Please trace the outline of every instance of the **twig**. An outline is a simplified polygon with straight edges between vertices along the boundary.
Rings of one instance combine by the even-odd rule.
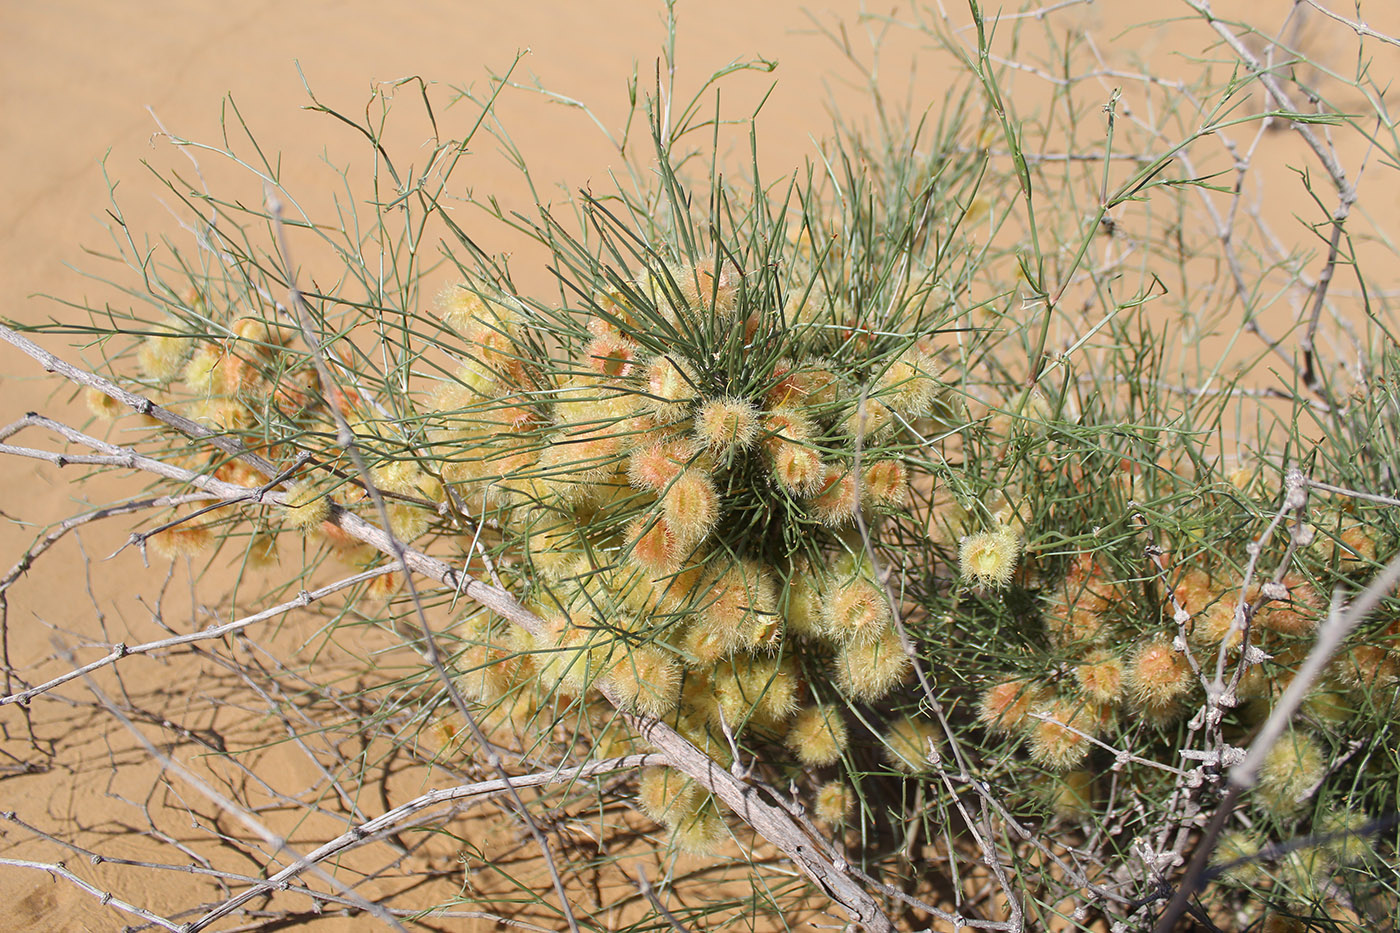
[[[50,863],[19,859],[0,858],[0,865],[41,870],[73,883],[77,887],[98,899],[100,903],[134,915],[152,924],[177,933],[183,933],[183,926],[145,909],[134,905],[98,888],[94,885],[70,872],[62,861]]]
[[[618,770],[634,770],[657,763],[660,759],[658,755],[640,754],[592,762],[576,767],[475,783],[428,792],[359,825],[317,848],[267,879],[219,905],[186,927],[184,933],[195,933],[237,909],[249,900],[277,889],[322,861],[373,841],[386,834],[405,827],[422,811],[459,801],[516,791],[521,788],[571,782]]]
[[[1377,574],[1365,590],[1341,612],[1335,595],[1327,619],[1319,628],[1313,647],[1250,745],[1243,760],[1231,768],[1227,791],[1197,847],[1186,873],[1167,908],[1155,927],[1156,933],[1170,933],[1200,886],[1217,840],[1240,797],[1255,785],[1261,767],[1316,681],[1346,637],[1400,581],[1400,557],[1395,557]]]
[[[0,698],[0,706],[16,703],[24,704],[39,695],[129,657],[201,641],[219,639],[258,623],[306,606],[327,596],[392,571],[394,565],[385,565],[340,580],[309,592],[303,591],[295,598],[246,617],[196,632],[131,646],[120,643],[112,645],[108,655],[35,686]]]

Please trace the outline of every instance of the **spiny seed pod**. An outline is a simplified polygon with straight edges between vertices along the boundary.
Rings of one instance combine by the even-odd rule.
[[[565,576],[586,551],[584,537],[576,517],[571,511],[551,508],[526,508],[520,516],[520,528],[525,537],[526,554],[533,569],[549,579],[559,579]]]
[[[928,375],[933,362],[916,347],[912,346],[903,351],[875,384],[881,400],[908,421],[927,414],[938,391],[938,382]]]
[[[780,408],[775,410],[763,412],[761,418],[762,445],[765,451],[772,455],[785,443],[804,443],[811,440],[815,430],[809,418],[799,410],[790,408]]]
[[[714,667],[741,647],[741,643],[738,630],[725,629],[712,625],[707,625],[695,618],[687,627],[680,646],[687,656],[686,661],[687,665],[698,670],[706,670]]]
[[[644,814],[658,823],[667,823],[677,814],[694,812],[703,793],[699,786],[688,777],[673,769],[662,767],[649,767],[642,770],[638,785],[637,804]]]
[[[84,392],[85,402],[90,412],[95,416],[104,420],[113,420],[126,412],[126,407],[120,402],[98,389],[89,387]]]
[[[1349,687],[1366,689],[1390,687],[1400,681],[1400,654],[1391,649],[1377,645],[1360,644],[1342,649],[1335,664],[1335,672],[1339,681]],[[1391,630],[1400,628],[1400,622],[1391,626]]]
[[[891,626],[893,619],[887,595],[882,588],[863,575],[853,579],[833,580],[828,590],[823,616],[825,633],[831,638],[842,643],[855,640],[870,641],[881,637]]]
[[[391,532],[397,540],[404,542],[412,542],[426,532],[431,524],[431,513],[420,507],[406,503],[397,502],[387,505]]]
[[[585,346],[582,353],[582,360],[589,371],[595,375],[611,379],[618,380],[630,378],[638,368],[640,348],[634,342],[613,334],[605,334],[597,337]]]
[[[915,716],[905,716],[892,723],[882,740],[884,760],[897,770],[912,774],[929,770],[932,765],[930,758],[931,748],[936,748],[938,741],[938,731],[934,724]]]
[[[840,781],[832,781],[822,785],[817,789],[815,803],[815,813],[818,818],[829,825],[838,825],[844,822],[854,809],[854,793],[847,785]]]
[[[717,274],[714,260],[708,259],[675,276],[682,296],[690,307],[702,310],[713,310],[715,314],[724,315],[733,313],[737,309],[738,291],[742,273],[730,264],[723,264]]]
[[[833,528],[840,528],[853,522],[859,503],[854,475],[848,470],[833,466],[828,466],[810,501],[813,514],[824,524]]]
[[[215,390],[222,381],[224,356],[223,352],[213,345],[208,343],[200,345],[184,366],[181,378],[188,388],[195,393],[207,394]]]
[[[661,499],[663,514],[668,529],[675,538],[677,547],[687,550],[704,540],[714,528],[719,516],[719,497],[713,481],[707,472],[688,468],[667,487]]]
[[[638,489],[660,492],[668,487],[690,464],[694,457],[691,445],[682,439],[658,442],[635,450],[629,456],[627,469],[629,482]]]
[[[752,659],[739,669],[746,691],[759,697],[756,709],[756,718],[759,724],[771,729],[778,729],[787,723],[798,710],[799,695],[803,685],[794,659],[790,656],[782,658],[759,656]]]
[[[379,489],[403,495],[421,497],[432,501],[439,501],[442,497],[441,484],[414,462],[409,460],[399,460],[380,464],[371,471],[371,478]]]
[[[1364,812],[1350,808],[1330,812],[1324,817],[1319,828],[1326,840],[1324,844],[1330,856],[1338,865],[1347,866],[1363,865],[1378,866],[1380,859],[1374,836],[1364,831],[1371,821]]]
[[[1249,830],[1234,829],[1221,835],[1214,854],[1214,867],[1221,869],[1220,876],[1227,883],[1237,886],[1251,886],[1257,884],[1264,877],[1262,863],[1256,856],[1263,846],[1255,834]]]
[[[750,720],[769,727],[782,725],[797,708],[796,698],[798,683],[795,669],[790,661],[779,662],[775,659],[737,655],[716,665],[711,675],[712,694],[715,702],[712,710],[714,725],[718,728],[728,727],[736,732]],[[723,714],[723,724],[718,718]]]
[[[381,574],[371,579],[365,588],[364,597],[372,603],[381,604],[387,604],[400,589],[403,584],[403,577],[399,572],[390,571]]]
[[[851,641],[838,650],[834,663],[836,668],[838,686],[849,696],[862,701],[872,702],[886,696],[907,677],[912,668],[911,661],[905,653],[896,632],[890,627],[879,639]]]
[[[992,531],[964,537],[960,543],[959,553],[961,576],[974,585],[1001,588],[1009,584],[1014,574],[1021,547],[1020,537],[1008,526],[1003,525]]]
[[[839,381],[829,365],[823,361],[811,360],[798,364],[786,359],[780,361],[775,367],[774,373],[777,380],[766,395],[765,402],[769,409],[800,411],[807,417],[833,406],[839,399],[838,387]]]
[[[1239,586],[1233,586],[1220,591],[1213,592],[1200,611],[1192,611],[1192,621],[1190,635],[1193,642],[1206,647],[1216,648],[1228,640],[1227,650],[1234,651],[1242,643],[1244,628],[1235,626],[1236,615],[1239,608]]]
[[[1350,524],[1339,532],[1337,540],[1337,548],[1339,564],[1343,570],[1353,570],[1376,565],[1378,552],[1378,546],[1375,534],[1368,527],[1358,524]]]
[[[246,559],[248,566],[258,569],[270,567],[278,563],[279,558],[276,534],[265,528],[257,530],[251,535],[246,548]]]
[[[680,851],[699,856],[709,856],[715,853],[728,834],[728,828],[718,809],[713,797],[708,796],[693,812],[679,815],[666,823],[671,832],[671,844]]]
[[[256,317],[243,317],[234,322],[230,329],[236,339],[254,345],[258,352],[284,348],[287,342],[280,326],[275,328],[266,320]]]
[[[852,437],[864,438],[868,441],[880,437],[897,424],[896,416],[882,401],[872,396],[859,401],[847,417],[843,425],[844,431]]]
[[[781,441],[776,446],[771,456],[773,475],[778,485],[796,496],[810,496],[816,493],[823,483],[826,471],[819,454],[815,449],[793,441]]]
[[[848,744],[848,732],[839,708],[831,705],[814,705],[799,711],[790,726],[785,743],[803,765],[815,767],[828,765],[838,761]]]
[[[777,612],[778,592],[770,570],[754,561],[743,561],[729,566],[709,583],[699,606],[699,623],[704,627],[727,634],[739,644],[752,644],[751,639],[780,619]]]
[[[1049,697],[1049,688],[1039,682],[1029,678],[1017,677],[1000,681],[987,688],[979,701],[978,718],[991,732],[1002,734],[1009,734],[1023,730],[1034,721],[1029,718],[1030,710],[1040,705]]]
[[[319,494],[314,488],[297,482],[287,487],[284,502],[284,518],[291,527],[303,529],[314,528],[329,519],[331,511],[329,498]]]
[[[550,692],[559,691],[569,695],[582,695],[594,680],[602,676],[613,666],[612,659],[616,642],[613,635],[593,625],[578,623],[559,613],[546,613],[543,618],[547,626],[533,639],[536,662],[540,669],[540,686]]]
[[[182,336],[164,335],[151,335],[142,340],[137,353],[137,363],[142,375],[146,380],[160,384],[166,384],[179,377],[192,345],[190,340]]]
[[[676,357],[663,355],[653,358],[646,366],[644,375],[646,392],[639,400],[663,423],[671,423],[686,418],[691,406],[700,396],[696,374],[688,363]]]
[[[656,646],[642,645],[628,650],[608,674],[608,682],[620,700],[628,706],[632,711],[659,718],[667,715],[675,710],[680,698],[682,668],[672,653]]]
[[[934,489],[932,497],[927,504],[920,507],[921,516],[918,523],[927,539],[943,548],[951,548],[960,540],[968,524],[970,516],[966,508],[945,488],[940,486]]]
[[[799,570],[793,574],[788,583],[784,615],[787,631],[811,640],[825,636],[824,606],[826,602],[826,593],[818,577],[808,570]]]
[[[494,629],[491,618],[484,613],[479,613],[459,625],[459,634],[466,646],[453,665],[464,672],[455,679],[458,689],[469,698],[487,704],[494,703],[509,692],[517,683],[521,656],[517,654],[515,645],[501,632]]]
[[[908,471],[904,464],[896,460],[879,460],[865,467],[862,488],[862,500],[866,505],[887,510],[903,509],[908,505],[910,496]]]
[[[1082,662],[1074,667],[1073,676],[1084,696],[1091,702],[1102,705],[1116,704],[1121,697],[1123,689],[1124,667],[1123,660],[1115,653],[1106,649],[1101,649],[1086,656]]]
[[[160,532],[149,539],[150,548],[159,556],[171,560],[181,557],[192,557],[207,549],[213,543],[213,535],[206,525],[183,525],[170,528]]]
[[[1091,750],[1092,744],[1088,737],[1098,732],[1099,720],[1083,702],[1064,699],[1057,699],[1036,709],[1031,716],[1032,722],[1029,726],[1029,749],[1032,758],[1055,770],[1068,770],[1080,764]]]
[[[1163,710],[1187,694],[1193,687],[1192,671],[1184,654],[1176,649],[1169,639],[1159,638],[1140,644],[1133,652],[1129,660],[1125,676],[1125,685],[1128,696],[1141,709],[1146,711]]]
[[[1172,589],[1172,595],[1176,603],[1191,615],[1195,616],[1215,601],[1218,588],[1211,575],[1199,569],[1192,569],[1183,573]]]
[[[1310,735],[1291,728],[1281,736],[1261,766],[1258,777],[1257,798],[1264,808],[1277,816],[1284,817],[1293,815],[1302,807],[1307,795],[1314,789],[1326,772],[1326,757],[1319,742]]]
[[[1107,634],[1113,612],[1120,611],[1126,598],[1120,587],[1108,580],[1107,574],[1093,554],[1079,554],[1068,572],[1061,588],[1049,597],[1044,616],[1047,634],[1059,646],[1081,645],[1100,640]]]
[[[254,415],[247,407],[236,399],[217,397],[198,400],[191,411],[192,417],[209,428],[220,431],[229,431],[250,426],[254,423]]]
[[[1317,626],[1321,613],[1321,603],[1314,588],[1298,574],[1286,574],[1282,582],[1288,593],[1286,600],[1272,600],[1263,604],[1255,614],[1253,621],[1255,625],[1283,634],[1297,636],[1308,634]],[[1262,592],[1263,588],[1251,586],[1251,594]],[[1250,602],[1254,601],[1257,595],[1250,595]]]
[[[757,441],[760,431],[757,409],[747,401],[732,397],[708,400],[702,405],[695,418],[695,437],[699,445],[721,456],[730,456],[751,446]]]

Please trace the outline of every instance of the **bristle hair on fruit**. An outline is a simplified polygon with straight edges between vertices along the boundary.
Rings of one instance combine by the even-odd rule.
[[[192,557],[209,548],[213,542],[213,534],[207,525],[182,525],[163,530],[149,538],[149,545],[156,554],[167,559],[174,559],[182,557]]]
[[[1318,739],[1301,729],[1289,729],[1283,733],[1264,760],[1258,775],[1257,798],[1264,809],[1277,816],[1286,817],[1293,815],[1300,809],[1327,772],[1327,758]]]
[[[1021,548],[1021,538],[1009,525],[1001,525],[993,530],[963,537],[959,547],[959,557],[961,576],[970,583],[989,588],[1004,588],[1010,583],[1014,575]]]
[[[884,589],[863,575],[849,580],[834,580],[829,588],[824,605],[824,627],[827,635],[838,642],[857,640],[869,641],[881,637],[894,622],[889,601]]]
[[[318,526],[330,517],[330,499],[308,485],[299,482],[288,486],[284,495],[284,503],[283,512],[286,522],[292,527],[305,530]]]
[[[719,495],[709,474],[697,469],[686,469],[670,483],[662,495],[662,508],[667,527],[679,548],[688,549],[704,540],[714,528],[719,516]]]
[[[813,705],[800,710],[791,722],[786,740],[787,746],[804,765],[817,767],[831,764],[839,760],[848,743],[848,730],[838,707],[830,705]]]
[[[695,435],[698,444],[718,454],[730,454],[747,449],[758,440],[760,427],[757,409],[748,401],[730,396],[705,401],[695,416]]]
[[[816,791],[814,811],[817,818],[829,825],[839,825],[847,819],[854,809],[854,793],[848,785],[839,780],[834,780],[821,785]]]
[[[682,673],[681,666],[672,653],[654,645],[640,645],[625,650],[622,657],[608,674],[607,682],[618,698],[633,711],[658,718],[673,712],[679,703]]]
[[[860,701],[871,702],[885,697],[904,681],[912,669],[912,662],[906,654],[896,631],[892,627],[887,629],[876,639],[850,641],[840,647],[835,658],[838,687],[849,696]]]
[[[1047,698],[1050,689],[1045,684],[1027,677],[1010,677],[990,685],[983,693],[979,701],[977,717],[992,733],[1009,734],[1023,730],[1031,723],[1030,712]]]
[[[1148,710],[1162,710],[1182,697],[1192,689],[1193,684],[1191,668],[1184,654],[1176,649],[1169,638],[1156,638],[1140,644],[1133,652],[1128,661],[1124,682],[1128,695],[1138,706]]]
[[[931,755],[936,755],[939,742],[938,730],[934,723],[917,716],[910,715],[899,718],[890,724],[882,740],[884,758],[896,770],[911,774],[929,770],[935,765]]]
[[[1055,770],[1068,770],[1079,765],[1093,748],[1090,738],[1096,730],[1097,722],[1084,703],[1064,698],[1058,698],[1034,709],[1030,717],[1032,722],[1029,726],[1029,749],[1032,758]]]

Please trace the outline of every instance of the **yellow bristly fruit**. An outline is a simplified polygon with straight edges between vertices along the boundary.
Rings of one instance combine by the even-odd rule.
[[[713,481],[707,472],[688,468],[678,476],[665,491],[662,497],[662,510],[670,533],[674,535],[679,548],[687,550],[704,540],[714,528],[719,516],[719,497]]]
[[[978,719],[994,733],[1007,734],[1020,731],[1034,721],[1030,719],[1029,712],[1049,697],[1049,687],[1029,678],[1015,677],[1000,681],[987,688],[980,699],[978,709]]]
[[[733,397],[708,400],[701,407],[695,418],[695,434],[697,442],[703,447],[721,455],[729,455],[746,449],[754,444],[759,435],[758,411],[750,402]]]
[[[817,818],[830,825],[837,825],[845,821],[854,808],[854,794],[848,786],[840,781],[832,781],[820,786],[817,790],[815,804],[815,813]]]
[[[192,557],[209,547],[213,541],[213,536],[209,528],[203,525],[178,526],[164,530],[149,539],[150,546],[157,555],[167,559],[174,559],[180,557]]]
[[[1258,775],[1257,798],[1269,812],[1281,817],[1292,816],[1303,806],[1305,795],[1312,791],[1326,773],[1326,757],[1320,744],[1313,736],[1291,728],[1281,736],[1264,761]]]
[[[95,388],[87,388],[84,392],[84,398],[89,411],[95,416],[104,420],[113,420],[127,411],[126,407],[120,402],[101,391]]]
[[[1100,721],[1086,703],[1064,699],[1057,699],[1035,709],[1035,713],[1046,718],[1038,719],[1033,714],[1029,726],[1030,753],[1032,758],[1055,770],[1068,770],[1080,764],[1093,747],[1089,737],[1095,734],[1100,726]]]
[[[1130,657],[1124,679],[1127,695],[1140,710],[1159,717],[1169,712],[1176,702],[1189,693],[1193,685],[1193,675],[1185,655],[1175,649],[1170,640],[1159,638],[1139,645]]]
[[[827,705],[814,705],[799,711],[790,726],[785,743],[803,765],[816,767],[832,764],[840,758],[848,743],[848,731],[838,707]]]
[[[1008,526],[1003,525],[992,531],[964,537],[960,543],[959,554],[961,575],[966,580],[977,585],[998,588],[1006,587],[1012,580],[1021,548],[1021,538]]]
[[[908,471],[904,464],[895,460],[879,460],[866,467],[864,471],[862,490],[862,499],[866,505],[889,510],[902,509],[908,505],[910,497]]]
[[[857,640],[869,641],[880,637],[888,630],[893,620],[888,598],[883,589],[865,576],[858,576],[853,579],[834,580],[828,590],[823,616],[826,634],[838,642]]]
[[[149,381],[161,384],[169,383],[180,376],[191,347],[191,340],[181,336],[153,335],[143,338],[137,353],[137,363],[143,377]]]
[[[892,723],[883,739],[885,760],[894,768],[905,773],[916,773],[929,770],[932,766],[930,755],[931,749],[936,747],[938,740],[938,730],[933,723],[915,716],[905,716]]]
[[[1073,670],[1073,675],[1085,697],[1094,703],[1102,705],[1110,705],[1118,702],[1123,692],[1124,666],[1122,659],[1111,651],[1105,649],[1089,653]]]
[[[330,499],[305,484],[297,483],[289,486],[285,493],[284,515],[288,524],[293,527],[303,529],[315,528],[330,517]]]
[[[638,785],[637,804],[644,814],[659,823],[667,823],[678,814],[693,812],[704,793],[693,780],[677,771],[663,767],[649,767],[642,770]]]
[[[632,711],[659,718],[674,711],[680,699],[682,667],[670,652],[651,644],[630,648],[608,674],[608,683],[620,700],[628,706]]]
[[[645,373],[646,394],[640,398],[644,405],[662,422],[669,423],[681,420],[689,413],[690,406],[700,395],[697,378],[692,367],[683,360],[670,356],[654,357],[646,366]]]
[[[841,646],[835,659],[838,686],[850,697],[863,701],[872,702],[884,697],[901,684],[912,669],[912,663],[904,651],[898,635],[893,628],[887,628],[881,636],[872,640],[856,640]]]

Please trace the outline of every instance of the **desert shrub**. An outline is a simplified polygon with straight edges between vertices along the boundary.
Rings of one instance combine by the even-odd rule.
[[[86,453],[32,454],[154,476],[150,514],[132,544],[214,581],[232,564],[238,579],[223,628],[112,651],[104,663],[251,629],[254,601],[320,613],[336,641],[367,646],[351,691],[301,665],[267,666],[227,654],[259,697],[295,695],[324,715],[291,731],[356,731],[456,782],[459,795],[495,794],[543,856],[530,865],[497,858],[445,816],[415,821],[452,794],[422,795],[376,822],[356,812],[342,840],[264,870],[276,884],[312,884],[318,863],[408,825],[499,877],[416,912],[482,911],[537,923],[628,930],[806,923],[829,897],[865,928],[1168,928],[1182,904],[1203,925],[1347,929],[1394,926],[1396,611],[1393,601],[1395,414],[1388,293],[1371,282],[1351,212],[1359,201],[1336,138],[1356,133],[1393,159],[1383,94],[1364,66],[1349,78],[1265,66],[1253,28],[1195,11],[1221,44],[1182,82],[1114,73],[1128,91],[1053,71],[1093,50],[1082,32],[1044,25],[1057,61],[1006,60],[976,7],[968,30],[918,9],[884,27],[915,30],[963,66],[963,78],[927,109],[878,104],[873,129],[840,124],[805,175],[766,179],[759,159],[727,173],[720,145],[736,128],[706,110],[719,74],[683,107],[659,81],[633,115],[648,131],[618,144],[630,168],[615,187],[526,215],[457,188],[451,172],[476,138],[436,142],[424,171],[400,171],[383,141],[385,116],[328,115],[356,129],[377,161],[370,210],[345,202],[330,222],[300,213],[271,170],[232,150],[197,150],[242,162],[268,184],[264,205],[171,184],[198,220],[196,246],[151,254],[119,239],[128,306],[103,305],[79,329],[101,372],[44,360],[87,392],[110,441],[32,416]],[[1297,134],[1333,190],[1314,192],[1318,250],[1288,252],[1241,192],[1278,132]],[[534,243],[558,283],[548,296],[516,287],[510,263],[454,210],[457,197]],[[619,914],[588,907],[575,879],[614,870],[636,885]],[[325,875],[312,895],[393,921],[388,907]],[[270,888],[230,874],[232,889],[189,928],[203,928]],[[500,78],[485,96],[464,92],[472,134],[492,131]],[[320,792],[357,799],[369,764],[328,775]],[[1259,317],[1281,299],[1300,309],[1287,336],[1264,332]],[[1026,72],[1053,88],[1044,110],[1014,104]],[[17,671],[7,702],[38,702],[62,684],[32,685]],[[1338,84],[1363,95],[1365,115],[1328,103]],[[1360,299],[1329,283],[1343,264],[1356,272]],[[294,263],[292,247],[315,254],[321,277]],[[1038,16],[997,24],[1017,41]],[[1269,61],[1303,53],[1268,38]],[[1340,355],[1321,336],[1349,335]]]

